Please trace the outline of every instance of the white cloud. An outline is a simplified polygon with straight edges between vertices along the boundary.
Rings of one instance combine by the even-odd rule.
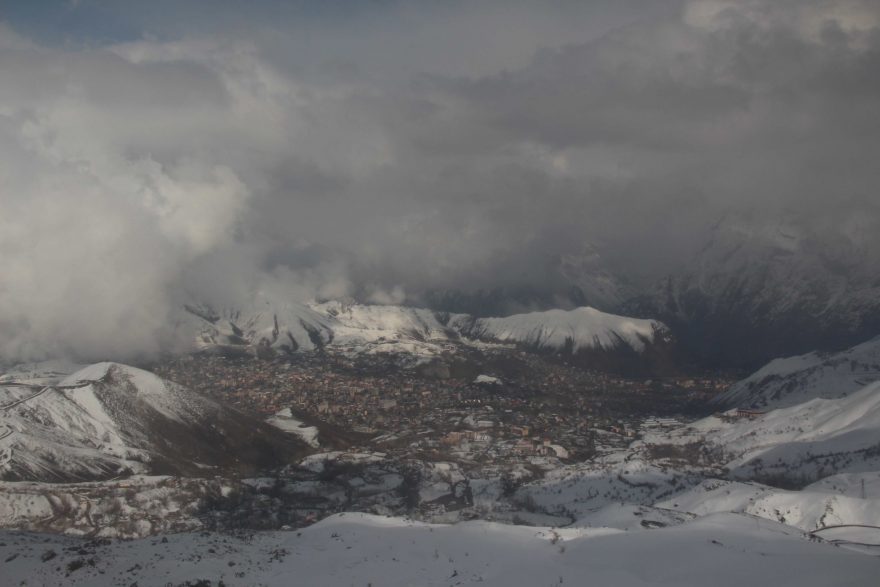
[[[0,25],[0,331],[0,357],[28,358],[66,352],[92,357],[151,352],[166,341],[170,316],[185,295],[237,298],[254,289],[290,290],[292,297],[332,297],[360,292],[367,299],[395,302],[424,287],[519,285],[565,288],[553,264],[595,243],[620,271],[655,276],[687,258],[709,222],[727,210],[793,215],[810,225],[822,214],[849,239],[858,218],[875,218],[880,109],[878,7],[870,1],[709,0],[686,3],[678,13],[635,2],[580,34],[584,13],[570,7],[548,16],[545,7],[518,5],[507,14],[499,4],[481,11],[468,4],[442,10],[442,18],[429,21],[408,11],[314,31],[311,45],[294,23],[267,23],[217,32],[105,45],[47,47]],[[524,40],[497,30],[501,24],[530,33]],[[859,227],[859,249],[874,246]],[[343,33],[357,29],[365,34],[347,41]]]

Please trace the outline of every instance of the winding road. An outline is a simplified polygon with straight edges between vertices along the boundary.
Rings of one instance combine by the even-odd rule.
[[[73,385],[58,386],[52,385],[47,386],[17,382],[4,382],[0,383],[0,387],[23,387],[40,390],[35,393],[30,395],[0,406],[0,411],[4,414],[9,412],[9,410],[27,402],[43,394],[50,389],[64,390],[81,388],[97,382],[90,380],[80,381]],[[12,428],[7,425],[0,423],[0,440],[7,438],[15,432]]]

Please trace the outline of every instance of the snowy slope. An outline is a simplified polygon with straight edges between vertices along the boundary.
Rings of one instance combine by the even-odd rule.
[[[665,331],[665,327],[657,321],[637,319],[605,313],[590,307],[582,307],[570,311],[558,310],[520,314],[499,318],[474,318],[464,315],[453,316],[449,324],[470,337],[506,342],[518,343],[537,348],[558,349],[570,348],[574,352],[587,348],[602,349],[613,349],[623,346],[639,351],[661,333]]]
[[[656,503],[656,507],[673,509],[703,516],[715,513],[739,512],[774,520],[808,531],[832,525],[861,524],[880,526],[880,498],[865,499],[827,493],[808,487],[801,491],[788,491],[759,484],[711,479],[670,499]]]
[[[401,306],[383,305],[346,304],[335,301],[312,305],[315,311],[333,320],[333,347],[355,353],[390,353],[423,356],[435,356],[448,349],[448,342],[457,339],[457,334],[442,324],[435,313],[431,310]]]
[[[0,383],[0,479],[61,480],[109,478],[128,473],[193,471],[204,465],[226,465],[246,455],[254,463],[266,462],[282,447],[295,452],[301,447],[296,441],[274,428],[232,411],[179,385],[163,380],[146,371],[115,363],[101,363],[88,366],[54,383],[29,388]]]
[[[215,309],[207,304],[193,304],[185,306],[177,325],[183,336],[194,338],[198,348],[244,349],[251,345],[264,344],[276,349],[293,351],[314,349],[332,342],[335,320],[315,311],[305,304],[256,296],[253,300],[233,308]]]
[[[702,443],[721,458],[734,475],[740,478],[784,478],[793,483],[807,482],[842,472],[864,472],[880,470],[880,381],[847,396],[836,399],[816,399],[794,406],[770,411],[753,419],[735,417],[735,411],[701,420],[667,435],[646,436],[645,442],[660,444],[675,442],[682,444],[697,442]]]
[[[827,477],[805,488],[805,490],[837,494],[852,497],[875,499],[880,499],[880,471],[862,473],[846,473]]]
[[[591,524],[592,513],[598,509],[617,504],[650,505],[699,482],[701,478],[686,468],[673,469],[653,463],[634,452],[623,450],[605,455],[601,458],[558,468],[549,472],[541,479],[522,486],[515,495],[516,501],[551,514],[566,516],[572,521]]]
[[[290,408],[285,408],[266,420],[269,424],[284,431],[297,436],[304,442],[314,448],[320,447],[319,438],[319,431],[317,427],[313,426],[308,426],[293,416]]]
[[[869,383],[880,380],[880,336],[871,340],[839,353],[826,353],[814,352],[799,356],[774,360],[747,378],[735,384],[725,393],[714,399],[715,404],[727,407],[750,407],[763,410],[791,406],[816,398],[832,399],[845,396],[860,389]]]
[[[327,346],[355,352],[384,352],[434,355],[442,351],[442,344],[457,336],[438,321],[433,311],[399,306],[348,304],[339,302],[303,303],[272,300],[258,295],[255,302],[242,304],[235,309],[227,309],[219,312],[207,305],[187,305],[185,314],[177,323],[184,336],[196,339],[196,348],[229,351],[251,352],[261,345],[283,352],[308,351]]]
[[[551,529],[472,522],[450,526],[421,524],[400,519],[354,514],[339,514],[301,531],[262,533],[240,537],[212,534],[178,534],[159,541],[154,539],[107,543],[25,534],[0,534],[0,558],[4,559],[3,576],[9,584],[121,585],[208,584],[286,586],[294,579],[297,585],[330,587],[355,585],[408,586],[479,585],[513,587],[553,585],[676,586],[740,586],[749,578],[759,584],[813,586],[873,585],[880,570],[880,559],[804,539],[796,529],[777,523],[734,514],[713,515],[673,527],[634,533],[604,528]]]

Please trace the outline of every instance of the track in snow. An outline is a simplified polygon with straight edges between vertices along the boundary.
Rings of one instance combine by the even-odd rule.
[[[19,405],[37,397],[41,395],[47,391],[47,390],[52,389],[52,386],[46,386],[41,389],[36,393],[24,398],[23,398],[2,406],[0,406],[0,411],[7,412],[11,409]]]
[[[31,395],[0,406],[0,412],[6,413],[13,408],[33,399],[43,394],[50,389],[76,389],[98,382],[96,381],[79,381],[76,385],[58,386],[41,386],[30,384],[15,382],[7,382],[0,385],[6,387],[12,386],[17,387],[40,388],[39,391]],[[15,431],[7,425],[0,424],[0,441],[12,435]]]

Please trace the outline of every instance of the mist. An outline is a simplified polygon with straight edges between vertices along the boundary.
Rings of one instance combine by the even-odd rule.
[[[252,9],[188,2],[110,9],[86,1],[49,8],[54,18],[17,8],[0,17],[0,183],[0,359],[14,361],[64,356],[86,359],[149,356],[175,343],[174,316],[188,299],[229,305],[259,290],[303,300],[353,296],[372,303],[401,303],[433,290],[566,285],[560,270],[615,274],[636,289],[687,266],[719,219],[733,216],[757,225],[785,221],[827,243],[848,242],[862,251],[880,250],[880,165],[880,7],[871,0],[703,0],[690,2],[644,1],[579,3],[425,3],[421,10],[397,2],[308,10],[307,4],[255,3]],[[72,22],[69,35],[59,38],[51,22]]]

